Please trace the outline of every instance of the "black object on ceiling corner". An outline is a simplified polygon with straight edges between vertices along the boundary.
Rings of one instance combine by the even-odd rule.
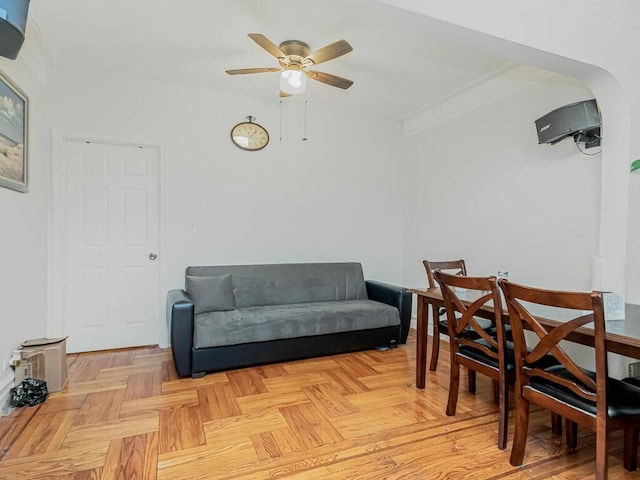
[[[554,144],[568,137],[573,137],[576,142],[584,142],[587,148],[600,145],[600,135],[601,121],[600,114],[597,103],[595,99],[590,99],[563,106],[552,111],[535,121],[539,144]]]
[[[0,0],[0,56],[6,57],[12,59],[16,59],[24,41],[27,17],[30,0]]]

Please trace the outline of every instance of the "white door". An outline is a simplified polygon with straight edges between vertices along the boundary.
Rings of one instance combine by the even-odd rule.
[[[157,344],[159,339],[159,262],[157,258],[159,231],[159,152],[153,148],[94,143],[68,140],[66,144],[65,176],[66,225],[65,229],[66,261],[64,310],[69,352],[75,352]]]

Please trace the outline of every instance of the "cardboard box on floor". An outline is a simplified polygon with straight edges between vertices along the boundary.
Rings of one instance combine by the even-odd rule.
[[[46,381],[48,392],[56,392],[62,390],[67,380],[66,345],[66,337],[48,339],[46,338],[28,340],[22,343],[20,364],[15,368],[15,380],[16,385],[26,378],[34,378]]]

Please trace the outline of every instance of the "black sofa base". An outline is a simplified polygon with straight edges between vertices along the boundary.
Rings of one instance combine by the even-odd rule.
[[[394,347],[398,345],[398,339],[400,335],[400,326],[353,331],[313,336],[282,339],[269,341],[201,349],[192,349],[192,377],[199,378],[207,372],[227,370],[272,363],[316,357],[370,349],[378,347]],[[215,370],[210,369],[215,364]]]

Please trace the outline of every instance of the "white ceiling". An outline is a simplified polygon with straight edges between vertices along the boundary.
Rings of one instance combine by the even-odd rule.
[[[170,0],[31,0],[29,16],[51,47],[56,67],[85,69],[249,96],[278,102],[278,75],[274,73],[231,76],[224,74],[226,69],[277,66],[277,61],[248,38],[246,33],[262,33],[278,45],[283,40],[297,39],[308,43],[313,51],[340,39],[346,39],[355,51],[314,68],[351,79],[355,84],[347,91],[310,81],[306,93],[311,106],[343,110],[389,120],[397,120],[439,101],[510,65],[510,61],[472,48],[443,42],[430,34],[423,17],[371,0]]]

